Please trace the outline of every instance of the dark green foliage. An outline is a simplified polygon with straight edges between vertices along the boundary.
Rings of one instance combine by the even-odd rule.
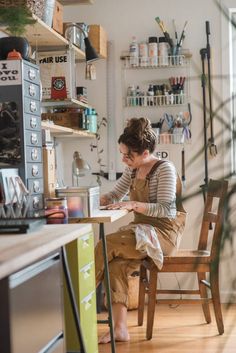
[[[0,26],[6,26],[6,29],[11,35],[16,36],[21,36],[25,33],[25,26],[34,24],[36,21],[32,18],[32,14],[30,10],[25,6],[21,7],[5,7],[0,9]]]

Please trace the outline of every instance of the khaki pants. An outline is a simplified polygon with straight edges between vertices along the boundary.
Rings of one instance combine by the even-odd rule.
[[[135,249],[136,245],[135,234],[132,230],[127,230],[125,231],[119,231],[115,233],[110,234],[106,236],[107,248],[107,253],[109,265],[110,282],[111,292],[111,297],[112,303],[122,303],[128,307],[128,277],[134,272],[139,270],[141,259],[145,258],[146,254],[141,253]],[[103,280],[104,276],[104,262],[103,257],[102,244],[100,240],[96,247],[95,252],[96,285],[97,285]]]
[[[112,303],[122,303],[128,307],[128,277],[134,272],[139,270],[141,260],[147,256],[146,254],[136,250],[136,242],[134,230],[124,230],[113,233],[106,236],[107,248],[107,253],[109,265],[110,282],[111,292],[111,299]],[[96,280],[96,286],[104,279],[104,260],[101,239],[95,249],[95,258]],[[163,252],[166,255],[171,253],[175,247],[169,242],[159,236],[159,238]]]

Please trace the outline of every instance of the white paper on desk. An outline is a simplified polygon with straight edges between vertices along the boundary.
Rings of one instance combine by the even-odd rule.
[[[15,183],[15,178],[18,177],[18,169],[14,168],[5,168],[0,170],[0,182],[2,187],[4,200],[4,204],[8,205],[9,204],[12,202],[17,202],[17,199],[16,194],[14,198],[13,197],[15,191],[11,181],[12,179],[16,188],[17,195],[19,196],[21,191],[18,183]]]

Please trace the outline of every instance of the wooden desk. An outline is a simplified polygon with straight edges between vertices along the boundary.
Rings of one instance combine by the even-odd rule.
[[[128,214],[128,210],[98,210],[93,217],[81,218],[70,218],[69,223],[99,223],[99,235],[102,242],[103,247],[104,265],[104,275],[106,288],[107,302],[109,316],[107,321],[102,321],[102,323],[108,323],[110,328],[111,344],[112,353],[116,353],[115,342],[113,323],[112,308],[110,289],[110,284],[109,271],[107,253],[106,236],[105,238],[104,223],[111,223],[116,221]]]
[[[50,351],[65,352],[64,348],[63,333],[63,322],[61,289],[60,256],[58,253],[58,249],[62,248],[62,262],[69,292],[73,295],[73,291],[66,263],[66,257],[64,246],[78,238],[82,237],[92,230],[91,225],[87,224],[82,225],[46,225],[29,234],[4,234],[0,236],[0,295],[1,299],[0,322],[0,353],[10,353],[14,351],[29,352],[44,351],[46,346],[51,347]],[[78,334],[81,344],[81,352],[86,352],[79,321],[77,318],[76,323],[78,330]],[[72,307],[76,309],[74,297],[71,301]],[[27,335],[30,329],[31,335]],[[58,343],[61,347],[55,347]]]

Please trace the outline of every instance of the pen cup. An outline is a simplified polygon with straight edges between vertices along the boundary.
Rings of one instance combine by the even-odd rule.
[[[175,66],[179,66],[183,65],[183,58],[181,53],[182,51],[181,52],[181,47],[177,45],[176,45],[172,47],[172,65]]]

